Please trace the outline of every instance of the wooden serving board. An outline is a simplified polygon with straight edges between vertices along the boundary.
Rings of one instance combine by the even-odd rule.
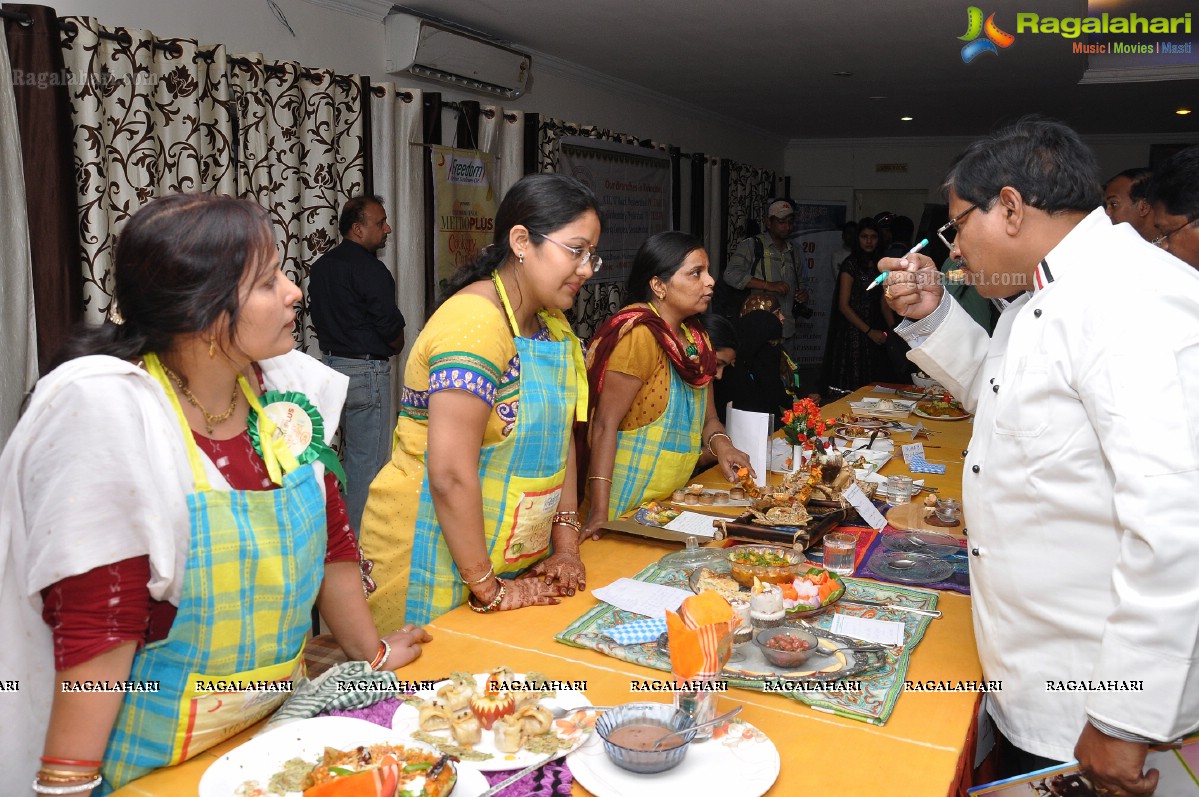
[[[767,542],[776,544],[793,545],[798,544],[801,550],[805,550],[820,543],[826,534],[844,521],[853,509],[838,509],[815,518],[806,526],[801,528],[798,532],[791,528],[766,526],[750,522],[748,514],[736,519],[716,522],[726,537],[753,542]]]
[[[886,518],[889,524],[898,530],[911,531],[923,531],[938,532],[961,538],[964,525],[960,520],[956,526],[942,526],[927,522],[924,515],[925,506],[919,500],[911,503],[893,507],[887,511]]]

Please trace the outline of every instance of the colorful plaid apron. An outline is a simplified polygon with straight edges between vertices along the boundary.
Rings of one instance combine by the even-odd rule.
[[[580,343],[563,323],[550,327],[562,340],[533,340],[517,335],[518,326],[500,283],[497,288],[513,334],[520,366],[519,405],[515,427],[503,441],[480,451],[479,470],[482,491],[485,541],[496,574],[516,574],[549,554],[552,516],[557,510],[565,477],[565,465],[579,396],[579,380],[586,384],[582,368]],[[413,545],[405,621],[422,624],[464,603],[468,596],[437,520],[429,488],[427,467],[422,480]],[[552,317],[542,317],[550,325]]]
[[[301,660],[302,648],[311,625],[311,612],[323,575],[322,563],[327,543],[325,502],[312,465],[304,465],[283,476],[281,488],[263,491],[213,490],[206,477],[199,452],[178,401],[154,355],[146,355],[146,368],[166,390],[182,429],[197,490],[188,496],[190,540],[183,588],[176,617],[166,639],[148,644],[135,655],[129,679],[135,684],[157,682],[158,692],[130,692],[123,702],[104,756],[104,783],[97,794],[105,794],[158,767],[179,763],[238,733],[273,711],[288,696],[286,689]],[[238,379],[252,407],[262,416],[260,403],[243,378]]]
[[[702,429],[706,413],[707,387],[697,388],[687,384],[673,367],[668,366],[670,374],[669,400],[666,410],[655,420],[639,428],[618,432],[609,503],[609,517],[616,518],[644,501],[663,499],[685,484],[693,472],[700,453]]]

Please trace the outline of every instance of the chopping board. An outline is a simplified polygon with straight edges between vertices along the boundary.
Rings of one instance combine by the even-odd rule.
[[[887,522],[896,529],[908,531],[929,531],[938,532],[961,538],[962,536],[963,524],[960,520],[956,526],[942,526],[927,522],[924,515],[925,508],[922,502],[914,502],[908,504],[893,507],[887,511],[886,516]]]

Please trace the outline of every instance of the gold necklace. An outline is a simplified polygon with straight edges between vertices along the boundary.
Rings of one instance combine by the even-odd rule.
[[[162,367],[164,372],[177,387],[189,403],[201,412],[205,420],[206,432],[210,437],[213,433],[215,426],[231,418],[237,406],[239,395],[239,386],[235,381],[230,404],[226,410],[218,415],[210,414],[196,398],[181,378],[163,363]]]
[[[687,357],[694,361],[698,361],[699,357],[698,344],[689,328],[684,321],[681,325],[688,344],[685,348],[684,352]],[[660,319],[661,316],[655,305],[651,302],[646,302],[651,309]]]

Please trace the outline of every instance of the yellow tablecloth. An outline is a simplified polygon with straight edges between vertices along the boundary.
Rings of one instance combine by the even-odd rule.
[[[739,689],[720,696],[718,710],[742,703],[742,718],[765,732],[778,748],[783,762],[780,776],[768,794],[777,797],[793,797],[813,790],[842,797],[853,795],[945,795],[951,790],[974,718],[978,693],[911,691],[901,697],[889,722],[882,728],[820,712],[780,695],[759,694]],[[589,594],[578,594],[557,606],[528,608],[514,613],[479,615],[463,606],[429,625],[434,638],[418,661],[399,672],[405,680],[436,678],[464,668],[477,672],[503,664],[518,672],[535,670],[557,678],[588,681],[588,698],[600,705],[647,699],[644,694],[631,694],[630,681],[662,677],[660,672],[618,661],[591,650],[569,647],[553,641],[553,636],[598,602]],[[982,676],[974,642],[969,597],[943,591],[938,607],[944,615],[933,622],[911,658],[909,681],[980,681]],[[589,590],[608,584],[679,548],[678,544],[612,534],[582,547]],[[201,773],[217,758],[253,735],[253,729],[179,766],[158,771],[119,790],[116,794],[174,797],[196,794]],[[970,422],[923,422],[936,433],[926,443],[927,459],[947,461],[946,475],[925,477],[946,497],[960,497],[962,451],[970,436]],[[908,472],[898,456],[882,470],[883,475]],[[826,407],[826,415],[848,410],[843,401]],[[574,795],[590,794],[576,783]],[[850,397],[856,399],[870,391],[862,390]],[[668,694],[649,698],[668,701]]]

